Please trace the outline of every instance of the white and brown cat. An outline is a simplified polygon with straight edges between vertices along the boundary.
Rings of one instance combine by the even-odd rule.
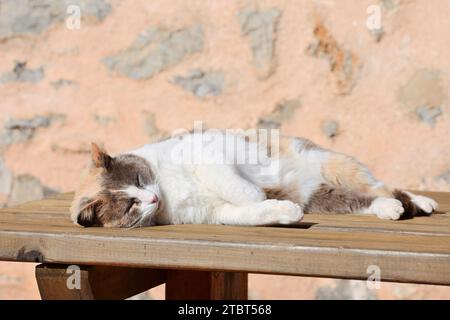
[[[259,225],[297,223],[307,212],[346,214],[372,214],[384,219],[398,220],[419,215],[430,215],[437,207],[437,203],[432,199],[405,191],[391,190],[373,176],[366,167],[352,157],[324,149],[303,138],[279,137],[275,147],[273,141],[253,139],[242,133],[231,133],[218,130],[208,130],[207,132],[187,133],[112,157],[96,145],[92,144],[92,162],[77,191],[71,209],[71,215],[74,222],[82,226],[125,227],[135,227],[164,224],[200,224]]]

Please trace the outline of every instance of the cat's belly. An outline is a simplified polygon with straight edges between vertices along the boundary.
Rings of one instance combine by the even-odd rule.
[[[201,186],[193,179],[187,179],[184,175],[183,179],[176,179],[172,181],[166,181],[162,185],[162,191],[164,199],[164,209],[156,216],[156,224],[197,224],[208,223],[213,212],[218,203],[223,202],[217,195],[205,189]],[[169,187],[174,185],[175,182],[177,187]]]

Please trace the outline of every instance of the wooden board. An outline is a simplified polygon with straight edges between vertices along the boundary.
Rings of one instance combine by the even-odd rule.
[[[71,223],[68,212],[72,194],[59,195],[54,198],[25,204],[17,207],[0,210],[0,260],[90,265],[102,265],[213,271],[229,271],[361,279],[368,279],[367,268],[372,265],[379,266],[382,280],[450,285],[450,193],[427,193],[439,202],[441,212],[430,217],[423,217],[402,221],[384,221],[372,216],[354,215],[306,215],[302,223],[289,227],[246,227],[199,225],[160,226],[135,229],[80,228]]]
[[[166,274],[166,300],[246,300],[248,297],[248,277],[247,273],[233,272],[212,272],[185,270],[168,270]]]
[[[138,268],[95,266],[81,266],[77,270],[69,269],[70,266],[57,264],[41,264],[36,267],[35,275],[42,300],[114,300],[125,299],[166,282],[165,270]],[[78,277],[77,281],[72,277]]]

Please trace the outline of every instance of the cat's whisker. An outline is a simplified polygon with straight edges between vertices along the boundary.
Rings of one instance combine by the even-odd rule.
[[[138,226],[136,225],[142,220],[142,216],[140,217],[133,222],[132,224],[127,227],[127,229],[132,229]]]
[[[151,213],[152,211],[152,209],[150,208],[142,213],[140,217],[133,222],[129,227],[128,225],[128,229],[131,229],[141,227],[143,222],[152,215],[148,213]]]

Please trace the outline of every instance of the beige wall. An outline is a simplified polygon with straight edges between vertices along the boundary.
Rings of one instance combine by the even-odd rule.
[[[354,155],[370,166],[377,176],[394,186],[406,188],[450,190],[450,108],[448,95],[450,86],[450,37],[449,0],[391,0],[277,0],[257,1],[155,0],[151,1],[81,0],[81,29],[67,29],[64,1],[39,0],[34,2],[47,5],[35,8],[27,1],[0,0],[0,207],[42,197],[56,191],[68,191],[74,188],[81,168],[86,163],[89,141],[98,141],[113,153],[130,149],[166,135],[179,128],[191,129],[195,120],[202,120],[207,127],[244,128],[259,126],[280,126],[283,133],[308,137],[325,146]],[[303,298],[330,297],[337,292],[345,297],[411,298],[450,297],[450,291],[444,288],[401,285],[388,285],[378,292],[368,292],[356,282],[252,276],[250,294],[256,298]],[[1,263],[0,268],[0,298],[37,298],[32,265]],[[380,7],[382,32],[366,28],[369,5]]]

